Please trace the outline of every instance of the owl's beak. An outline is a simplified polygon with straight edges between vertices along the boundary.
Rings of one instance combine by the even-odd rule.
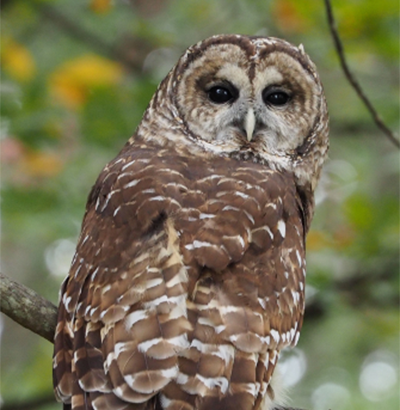
[[[249,142],[252,140],[254,132],[256,121],[254,112],[252,108],[250,108],[246,115],[245,120],[245,129],[248,142]]]

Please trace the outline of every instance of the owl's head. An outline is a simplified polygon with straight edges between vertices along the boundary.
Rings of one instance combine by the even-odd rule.
[[[322,86],[314,65],[301,46],[296,47],[285,41],[274,38],[250,37],[235,35],[218,35],[205,40],[189,48],[161,84],[148,108],[138,134],[146,140],[169,142],[194,149],[198,147],[205,152],[264,164],[275,169],[293,172],[299,185],[307,185],[314,189],[328,148],[328,119],[327,108]]]

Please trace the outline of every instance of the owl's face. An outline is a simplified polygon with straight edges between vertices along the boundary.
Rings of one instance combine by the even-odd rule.
[[[322,87],[313,64],[302,48],[298,48],[280,39],[228,35],[212,37],[188,49],[164,83],[167,88],[161,85],[158,94],[168,91],[173,119],[183,126],[184,133],[190,142],[202,146],[207,152],[267,164],[274,169],[284,169],[294,172],[300,185],[310,184],[314,189],[328,146],[327,109]]]

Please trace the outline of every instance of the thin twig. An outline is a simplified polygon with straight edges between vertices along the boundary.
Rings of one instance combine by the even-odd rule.
[[[53,7],[46,3],[44,4],[40,3],[38,10],[47,22],[54,24],[58,29],[64,31],[79,41],[83,42],[102,55],[121,63],[130,71],[136,73],[140,73],[142,69],[142,65],[145,57],[151,50],[150,46],[142,40],[141,47],[137,47],[134,53],[131,49],[128,49],[129,53],[126,53],[114,45],[110,44],[84,28],[81,24],[77,23],[54,7]]]
[[[43,337],[53,343],[54,334],[57,320],[57,309],[54,305],[32,290],[12,280],[6,276],[0,273],[0,311],[24,327]]]
[[[41,409],[45,406],[51,404],[56,404],[56,400],[53,392],[50,392],[48,395],[36,398],[30,399],[32,400],[18,401],[9,403],[7,402],[2,405],[1,410],[30,410]]]
[[[328,19],[329,26],[339,58],[341,65],[346,77],[354,89],[369,111],[378,127],[391,141],[395,145],[400,149],[400,142],[395,135],[386,125],[380,117],[370,101],[365,94],[357,80],[352,74],[347,63],[344,53],[343,45],[338,33],[336,22],[334,18],[330,0],[324,0]]]

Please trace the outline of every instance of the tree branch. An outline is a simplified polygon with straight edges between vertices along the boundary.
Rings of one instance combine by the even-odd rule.
[[[390,140],[393,144],[400,148],[400,143],[393,131],[390,130],[382,120],[370,101],[365,94],[356,78],[354,77],[349,68],[344,52],[344,48],[337,29],[337,25],[334,17],[330,0],[324,0],[326,8],[327,15],[330,31],[332,35],[337,53],[340,61],[340,63],[346,77],[370,113],[376,125]]]
[[[0,311],[24,327],[41,336],[53,343],[54,334],[57,320],[57,308],[53,304],[42,297],[32,290],[12,280],[0,272],[0,290],[1,298],[0,305]]]
[[[276,407],[272,410],[304,410],[302,409],[290,407],[284,407],[278,406],[280,407]]]

